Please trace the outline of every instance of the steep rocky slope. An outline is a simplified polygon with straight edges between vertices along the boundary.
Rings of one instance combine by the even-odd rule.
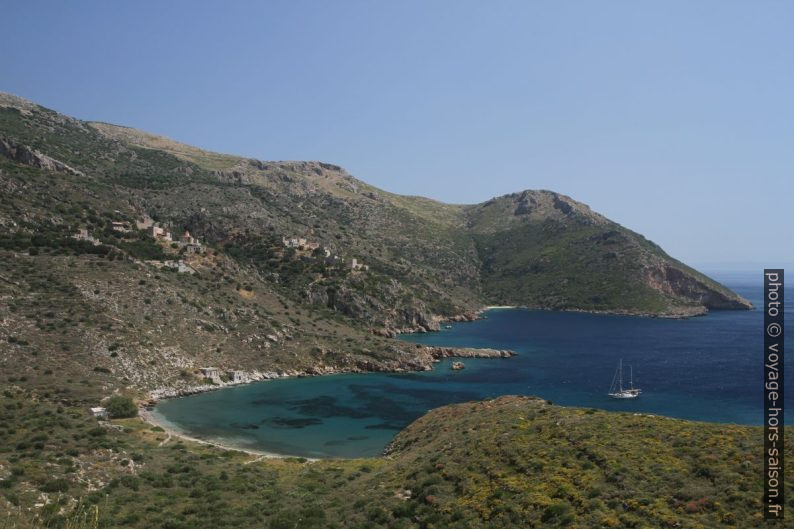
[[[435,330],[444,319],[472,319],[481,306],[491,304],[673,316],[700,314],[709,309],[748,309],[749,304],[725,288],[666,255],[659,247],[568,197],[548,191],[525,191],[465,207],[384,192],[356,179],[337,166],[320,162],[267,162],[213,153],[129,128],[74,119],[8,94],[0,94],[0,277],[2,338],[36,345],[46,358],[72,358],[75,370],[97,369],[112,381],[150,386],[180,379],[180,371],[206,363],[261,373],[428,367],[414,349],[387,339],[397,330]],[[155,238],[144,219],[178,235],[187,229],[203,243],[201,253],[187,253],[184,245]],[[195,274],[173,273],[167,264],[182,260]],[[285,246],[284,239],[302,239],[302,243]],[[17,352],[3,355],[7,366]]]

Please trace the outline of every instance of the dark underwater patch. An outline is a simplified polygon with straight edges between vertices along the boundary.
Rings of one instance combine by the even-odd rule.
[[[403,424],[383,423],[374,424],[365,426],[366,429],[375,429],[392,430],[396,430],[398,431],[403,429],[409,423]]]
[[[323,421],[317,418],[283,417],[275,417],[273,418],[264,419],[262,422],[276,428],[291,428],[298,429],[317,424],[321,424]]]
[[[337,405],[338,399],[327,395],[323,395],[314,398],[294,401],[289,402],[291,409],[303,415],[327,418],[338,417],[361,418],[372,417],[374,413],[364,410],[345,406]]]
[[[244,423],[234,422],[230,424],[231,427],[239,429],[250,430],[258,429],[259,427],[258,425],[250,423]]]

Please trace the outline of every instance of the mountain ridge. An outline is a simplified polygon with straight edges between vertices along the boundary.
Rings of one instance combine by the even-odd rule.
[[[295,161],[264,162],[259,160],[212,152],[133,128],[91,121],[85,122],[69,118],[78,125],[92,127],[108,140],[168,153],[211,171],[211,176],[227,183],[284,189],[273,182],[276,177],[291,184],[289,191],[299,197],[323,191],[332,196],[354,201],[369,200],[382,200],[393,206],[401,207],[425,221],[436,221],[451,229],[461,222],[466,230],[474,235],[504,231],[527,224],[554,221],[560,223],[609,226],[620,231],[623,237],[642,239],[627,241],[635,245],[642,245],[645,239],[594,211],[588,206],[569,197],[550,190],[526,190],[493,198],[478,204],[453,205],[422,197],[404,196],[381,190],[355,178],[339,166],[318,161],[309,162]],[[748,308],[748,304],[709,279],[670,257],[651,242],[646,249],[657,253],[658,261],[644,270],[644,284],[671,298],[680,305],[700,304],[703,308]],[[657,305],[649,310],[640,310],[636,307],[622,307],[612,300],[613,307],[599,305],[597,300],[589,306],[579,306],[582,302],[560,302],[552,297],[523,303],[513,298],[509,302],[540,308],[579,309],[599,311],[614,309],[631,313],[670,315],[688,315],[705,312],[693,307],[680,307],[667,311]],[[15,106],[29,112],[38,107],[29,101],[5,94],[0,101],[4,106]],[[679,280],[693,275],[698,285],[676,285],[674,280]],[[618,257],[613,251],[607,254],[608,258]],[[502,209],[495,216],[492,209]],[[502,298],[494,301],[503,302],[508,300]]]
[[[0,511],[19,527],[478,527],[587,524],[601,527],[754,525],[761,515],[757,427],[700,423],[636,414],[558,407],[543,399],[505,396],[489,401],[451,405],[431,411],[398,434],[382,458],[343,460],[268,459],[182,439],[140,419],[97,420],[91,409],[110,395],[132,396],[139,402],[270,378],[350,372],[429,370],[438,359],[450,356],[480,356],[510,360],[508,351],[427,347],[391,339],[396,332],[437,330],[443,321],[473,319],[484,305],[513,304],[560,310],[588,310],[675,317],[705,313],[708,305],[748,308],[746,301],[664,253],[658,246],[566,196],[550,191],[523,191],[472,205],[448,205],[427,199],[392,194],[355,179],[338,166],[317,162],[267,162],[212,153],[157,140],[159,148],[141,147],[119,134],[0,94],[0,146],[0,213],[0,369],[7,384],[0,395]]]
[[[492,198],[480,204],[456,205],[383,191],[354,177],[337,165],[314,161],[264,161],[211,152],[134,129],[74,119],[7,94],[0,94],[0,140],[14,149],[2,148],[0,178],[6,197],[0,205],[0,250],[5,258],[0,274],[45,300],[57,291],[68,306],[49,321],[44,310],[18,298],[7,320],[18,324],[20,339],[30,324],[21,315],[36,314],[35,326],[53,333],[87,306],[94,313],[67,338],[48,337],[88,356],[74,362],[77,373],[92,365],[110,372],[109,382],[127,378],[149,388],[164,384],[180,371],[207,364],[252,372],[321,373],[339,370],[428,368],[427,358],[405,344],[388,339],[397,333],[438,330],[443,321],[474,319],[482,307],[492,305],[674,317],[703,314],[710,309],[743,309],[752,306],[729,290],[667,255],[660,247],[570,197],[548,190],[527,190]],[[177,235],[187,231],[203,243],[201,252],[188,254],[185,245],[155,237],[140,221],[146,219]],[[162,273],[180,259],[195,275]],[[28,339],[44,350],[52,349],[44,334]],[[156,356],[170,366],[159,372],[148,364]],[[193,374],[168,383],[195,384]],[[154,340],[136,338],[165,330],[170,331]],[[82,229],[96,244],[74,239]]]

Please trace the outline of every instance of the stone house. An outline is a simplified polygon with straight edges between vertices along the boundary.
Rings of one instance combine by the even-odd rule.
[[[166,241],[172,241],[172,237],[170,232],[163,228],[155,225],[156,226],[152,226],[152,236],[156,239],[162,239]]]
[[[102,243],[98,240],[90,235],[86,228],[82,228],[78,230],[77,234],[73,235],[72,238],[83,241],[91,242],[95,247]]]
[[[192,267],[184,262],[184,261],[179,260],[177,264],[177,269],[178,273],[188,273],[192,274],[196,273],[196,270]]]
[[[106,419],[108,418],[108,414],[106,408],[102,407],[91,407],[90,410],[93,416],[99,419]]]
[[[221,384],[220,372],[218,368],[212,367],[205,367],[199,369],[204,378],[211,380],[214,384]]]
[[[195,244],[199,244],[197,239],[192,236],[188,230],[186,230],[182,236],[180,238],[180,242],[181,242],[187,245]]]
[[[113,230],[118,232],[125,233],[129,232],[130,230],[129,224],[127,222],[117,221],[113,221],[111,224]]]
[[[305,247],[309,244],[314,244],[309,242],[304,238],[300,238],[296,237],[288,238],[284,237],[282,240],[284,246],[294,248]]]
[[[237,370],[232,370],[227,373],[227,377],[228,376],[231,383],[236,384],[247,382],[247,376],[245,372]]]
[[[143,218],[136,220],[136,228],[139,230],[144,230],[148,229],[154,225],[154,220],[150,217],[148,215],[144,215]]]
[[[187,244],[182,247],[185,249],[185,253],[189,255],[198,254],[202,252],[202,248],[201,245],[197,244]]]

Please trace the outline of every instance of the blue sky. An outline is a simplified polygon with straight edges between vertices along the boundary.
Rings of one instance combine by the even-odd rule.
[[[662,245],[671,255],[698,265],[726,264],[742,265],[794,263],[794,249],[788,232],[794,227],[794,60],[794,4],[787,2],[678,1],[638,2],[423,1],[135,2],[6,0],[0,22],[0,88],[77,117],[129,125],[213,150],[267,159],[315,159],[341,164],[357,177],[392,192],[425,195],[448,202],[471,203],[529,187],[563,192]]]

